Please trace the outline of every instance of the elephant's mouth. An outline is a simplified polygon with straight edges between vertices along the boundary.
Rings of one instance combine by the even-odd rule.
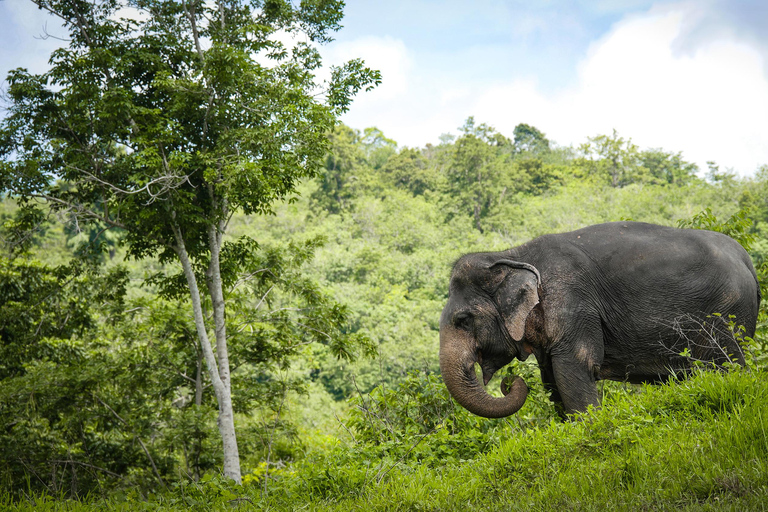
[[[522,342],[522,349],[517,351],[516,358],[522,362],[527,360],[529,356],[533,353],[534,350],[532,345],[527,342]]]
[[[516,358],[520,359],[521,355],[520,353],[502,356],[498,355],[489,356],[488,354],[484,357],[482,350],[477,350],[477,362],[482,371],[483,377],[483,383],[486,387],[495,373]],[[528,354],[524,354],[523,357],[527,358]]]
[[[515,348],[512,353],[502,354],[485,354],[485,358],[482,350],[478,349],[476,353],[476,360],[482,371],[484,385],[487,386],[493,376],[497,371],[510,363],[515,359],[522,362],[526,361],[533,352],[533,346],[526,342],[520,344],[514,343]]]

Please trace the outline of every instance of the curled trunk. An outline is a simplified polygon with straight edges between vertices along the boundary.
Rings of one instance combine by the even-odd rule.
[[[518,377],[510,384],[505,383],[501,386],[505,396],[500,398],[489,395],[477,379],[474,366],[477,361],[476,353],[473,348],[475,344],[470,333],[457,329],[450,325],[442,325],[440,329],[440,364],[442,376],[451,395],[458,403],[471,412],[482,417],[495,418],[505,417],[513,414],[519,410],[525,402],[529,390],[522,378]]]

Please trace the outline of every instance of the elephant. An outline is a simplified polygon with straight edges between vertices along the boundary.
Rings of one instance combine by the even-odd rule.
[[[532,353],[537,360],[543,384],[564,419],[599,405],[596,381],[604,379],[640,383],[658,383],[691,372],[696,359],[723,368],[728,361],[744,364],[743,351],[727,324],[731,321],[744,328],[743,335],[753,337],[761,298],[757,276],[750,257],[741,245],[725,234],[703,230],[674,228],[639,222],[609,222],[559,234],[547,234],[506,251],[470,253],[457,260],[451,272],[448,298],[440,319],[440,371],[451,396],[466,409],[479,416],[494,418],[509,416],[521,409],[529,390],[522,377],[502,381],[503,398],[490,395],[484,387],[496,371],[516,358],[524,362]],[[481,386],[475,372],[475,363],[479,363],[485,385]],[[717,322],[727,327],[716,330]]]

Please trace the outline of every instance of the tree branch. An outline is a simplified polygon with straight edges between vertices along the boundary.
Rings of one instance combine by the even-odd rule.
[[[80,204],[74,204],[48,194],[30,194],[30,197],[55,203],[64,206],[69,210],[73,210],[78,213],[85,214],[86,217],[98,220],[114,227],[128,230],[127,226],[114,219],[106,217]]]
[[[153,459],[146,446],[139,437],[140,436],[134,434],[134,439],[138,441],[150,462],[155,476],[164,488],[168,491],[168,488],[162,478]],[[121,422],[127,427],[131,426],[113,409],[107,404],[96,394],[92,394],[93,397],[106,408]]]
[[[148,205],[152,203],[165,193],[180,187],[186,182],[193,186],[189,179],[190,175],[176,175],[171,173],[169,165],[161,148],[162,157],[164,164],[164,168],[167,174],[151,180],[139,189],[133,190],[129,190],[121,188],[109,182],[103,180],[88,171],[70,166],[72,168],[78,172],[89,177],[84,181],[94,181],[108,188],[117,193],[127,195],[135,195],[145,191],[151,198],[144,205]],[[150,187],[158,183],[164,183],[159,192],[152,192]],[[178,180],[175,184],[172,180]]]
[[[65,464],[70,463],[98,470],[110,475],[111,476],[117,478],[122,478],[122,475],[120,475],[104,468],[91,464],[71,459],[65,460],[54,459],[49,461],[50,463]]]

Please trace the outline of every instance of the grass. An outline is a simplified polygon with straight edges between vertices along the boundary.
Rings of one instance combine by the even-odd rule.
[[[485,510],[741,510],[768,510],[768,374],[740,369],[729,373],[702,373],[688,380],[657,387],[643,387],[640,393],[610,393],[602,408],[585,414],[579,421],[512,430],[493,450],[476,458],[439,465],[389,462],[383,466],[377,461],[364,461],[340,444],[317,454],[268,483],[269,494],[263,494],[263,483],[237,488],[218,478],[142,499],[138,496],[114,497],[108,500],[60,501],[43,497],[13,502],[0,498],[2,510],[200,510],[223,509],[264,510],[463,510],[468,507]],[[390,469],[380,481],[374,477],[376,464]],[[429,436],[422,443],[434,442]]]

